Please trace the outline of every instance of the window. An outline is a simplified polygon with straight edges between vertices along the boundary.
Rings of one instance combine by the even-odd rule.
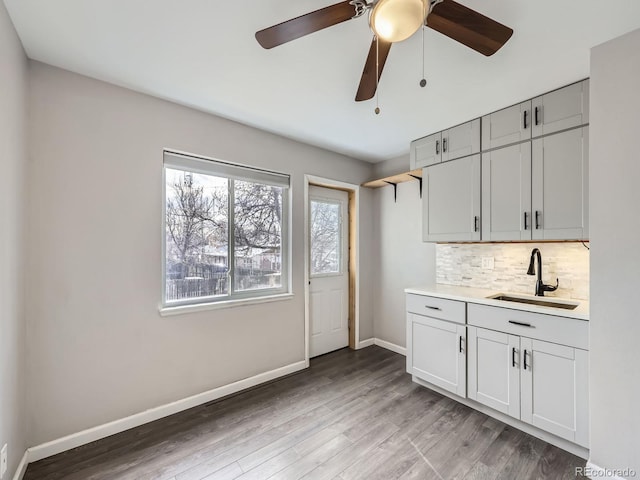
[[[310,205],[311,220],[310,233],[311,275],[321,275],[341,273],[341,243],[342,239],[341,224],[341,203],[332,201],[312,199]]]
[[[289,177],[277,173],[169,152],[164,153],[164,307],[266,296],[288,291],[288,265],[289,257],[287,237],[288,227]]]

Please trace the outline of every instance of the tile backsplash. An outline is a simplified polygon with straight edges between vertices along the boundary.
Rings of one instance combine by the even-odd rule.
[[[555,285],[556,278],[560,279],[558,291],[545,293],[544,295],[589,300],[589,251],[580,243],[528,243],[516,244],[506,243],[504,244],[437,244],[436,249],[436,282],[442,284],[465,286],[529,294],[534,295],[536,276],[530,276],[526,274],[532,249],[538,247],[542,255],[544,283]],[[482,257],[493,257],[494,269],[482,268]]]

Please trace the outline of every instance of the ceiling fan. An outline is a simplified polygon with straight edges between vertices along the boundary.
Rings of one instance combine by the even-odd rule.
[[[264,49],[270,49],[309,34],[364,15],[369,11],[369,23],[374,36],[365,64],[355,100],[360,101],[371,99],[375,94],[379,80],[392,44],[407,39],[420,29],[423,24],[487,56],[494,54],[506,43],[513,33],[512,29],[452,0],[347,0],[292,19],[259,31],[255,35],[258,42]]]

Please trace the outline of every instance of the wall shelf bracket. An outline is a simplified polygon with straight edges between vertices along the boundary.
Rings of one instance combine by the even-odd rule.
[[[409,174],[410,176],[419,181],[419,193],[421,199],[422,197],[423,179],[421,176],[413,175],[414,174]]]
[[[384,182],[388,184],[393,186],[394,190],[394,203],[397,203],[397,186],[398,184],[396,183],[384,180]]]

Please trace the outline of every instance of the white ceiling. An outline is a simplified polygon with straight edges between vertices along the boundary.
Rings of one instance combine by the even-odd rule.
[[[640,27],[640,0],[461,0],[457,1],[513,28],[516,32],[504,48],[492,57],[485,57],[427,28],[426,32],[426,65],[428,88],[420,89],[422,47],[420,34],[393,46],[380,85],[380,116],[374,114],[375,100],[356,104],[354,97],[371,40],[367,18],[359,18],[270,50],[261,49],[253,36],[257,30],[339,1],[336,0],[4,0],[30,58],[112,83],[164,98],[311,144],[373,162],[407,153],[411,140],[589,76],[589,48]]]

